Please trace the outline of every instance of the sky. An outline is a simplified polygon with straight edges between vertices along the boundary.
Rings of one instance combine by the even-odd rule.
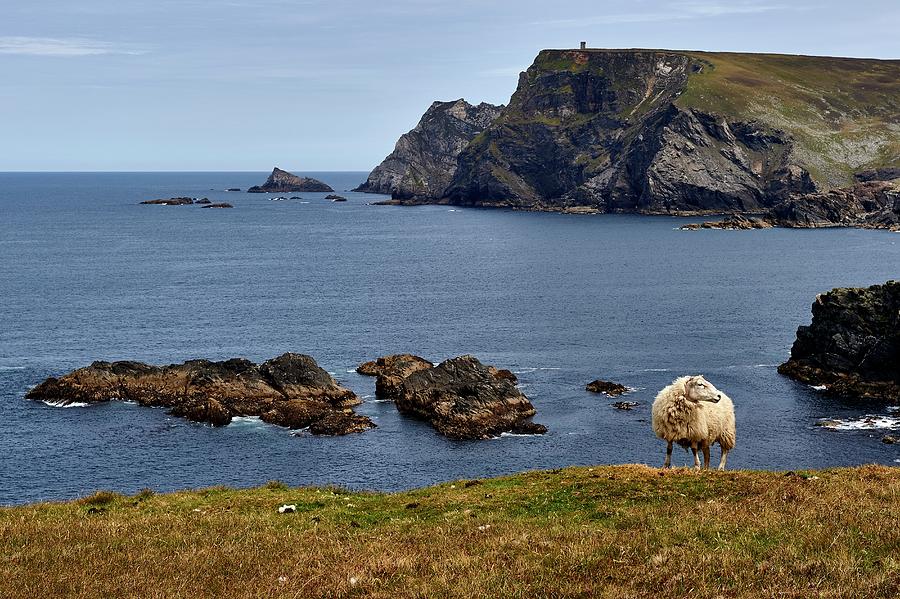
[[[638,47],[900,58],[900,3],[896,0],[622,0],[381,0],[370,2],[354,0],[0,0],[0,171],[266,171],[276,165],[298,171],[370,170],[390,152],[399,135],[412,128],[433,100],[507,103],[518,77],[542,48],[570,48],[585,40],[590,47]]]

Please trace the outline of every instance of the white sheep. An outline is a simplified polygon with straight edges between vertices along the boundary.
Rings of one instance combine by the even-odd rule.
[[[694,460],[694,467],[700,469],[698,447],[702,450],[704,457],[704,467],[708,469],[710,460],[710,445],[719,442],[722,452],[718,470],[724,470],[728,452],[735,446],[736,432],[733,403],[729,398],[701,376],[679,377],[659,392],[652,407],[652,428],[658,437],[668,442],[664,468],[670,467],[673,442],[692,449]]]

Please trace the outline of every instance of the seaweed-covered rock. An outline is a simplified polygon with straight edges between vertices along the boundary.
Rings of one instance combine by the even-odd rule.
[[[234,416],[260,416],[266,421],[294,428],[304,428],[335,412],[343,412],[360,401],[353,392],[341,386],[309,356],[288,353],[258,365],[241,358],[217,362],[199,360],[159,367],[131,361],[95,362],[88,367],[75,370],[59,378],[50,377],[27,393],[26,398],[64,404],[78,402],[94,403],[114,400],[131,400],[143,405],[168,407],[173,415],[218,426],[227,425]]]
[[[817,297],[812,307],[812,325],[799,327],[789,360],[777,369],[780,373],[808,384],[825,387],[825,392],[850,398],[896,401],[900,398],[900,282],[890,281],[884,284],[865,288],[839,288]]]
[[[505,432],[539,434],[546,431],[546,427],[530,422],[536,411],[526,396],[510,381],[496,376],[482,363],[472,356],[462,356],[447,360],[435,367],[421,370],[410,375],[403,381],[394,400],[400,412],[426,420],[441,434],[454,439],[483,439],[493,437]]]

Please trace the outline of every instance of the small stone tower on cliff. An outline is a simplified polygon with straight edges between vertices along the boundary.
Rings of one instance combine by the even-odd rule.
[[[586,41],[581,41],[580,44],[580,48],[581,50],[585,50],[586,48]]]

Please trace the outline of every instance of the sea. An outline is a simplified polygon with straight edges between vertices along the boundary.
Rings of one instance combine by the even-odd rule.
[[[570,215],[436,206],[406,207],[374,206],[381,196],[348,192],[367,177],[363,172],[303,173],[328,183],[349,201],[334,204],[323,193],[257,194],[224,191],[263,183],[264,172],[182,172],[174,173],[0,173],[0,505],[74,498],[102,489],[131,494],[145,488],[162,491],[223,485],[248,488],[276,479],[291,485],[338,485],[355,489],[391,491],[449,481],[576,465],[636,463],[661,466],[666,445],[650,431],[650,406],[656,393],[678,375],[703,374],[735,401],[738,446],[729,456],[729,468],[787,470],[900,462],[900,445],[883,444],[882,437],[900,428],[898,406],[828,398],[816,389],[778,375],[775,367],[788,358],[797,327],[808,324],[816,295],[841,286],[867,286],[900,276],[900,234],[856,229],[727,231],[681,231],[679,226],[699,219],[621,215]],[[317,437],[242,418],[222,429],[188,422],[158,410],[115,401],[91,406],[59,407],[24,399],[29,387],[97,360],[131,359],[162,365],[194,358],[264,360],[288,351],[308,354],[365,401],[357,410],[376,421],[376,430],[340,437]],[[515,372],[549,434],[464,442],[450,440],[374,397],[374,380],[353,372],[361,361],[406,351],[437,361],[464,354]],[[621,399],[639,403],[630,411],[614,409],[612,399],[583,389],[597,377],[625,384],[632,391]],[[138,204],[145,199],[187,196],[232,203],[232,209]],[[690,454],[676,450],[675,465],[691,464]]]

